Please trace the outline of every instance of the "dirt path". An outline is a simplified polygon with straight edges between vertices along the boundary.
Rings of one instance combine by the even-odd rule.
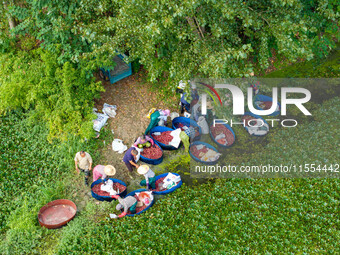
[[[114,131],[114,137],[122,140],[129,148],[137,137],[144,133],[150,121],[146,116],[151,108],[164,109],[169,109],[172,111],[176,111],[176,105],[179,99],[175,96],[168,101],[173,103],[171,105],[167,105],[158,93],[150,92],[150,85],[142,81],[140,74],[138,73],[124,79],[114,84],[110,84],[110,82],[102,82],[106,91],[101,94],[101,98],[96,101],[96,108],[101,111],[104,103],[106,103],[117,106],[117,114],[115,118],[110,118],[108,121],[109,127],[105,127]],[[111,164],[116,167],[117,172],[115,178],[123,180],[129,185],[133,185],[133,187],[139,187],[138,184],[141,179],[136,173],[132,174],[133,179],[128,175],[126,167],[122,160],[124,154],[119,154],[112,150],[111,144],[109,144],[101,151],[103,160],[100,164]]]

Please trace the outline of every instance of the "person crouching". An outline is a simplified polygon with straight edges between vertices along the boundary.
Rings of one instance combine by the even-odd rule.
[[[156,182],[155,174],[149,167],[148,165],[141,165],[137,170],[138,174],[143,175],[144,175],[145,179],[146,180],[142,180],[140,183],[141,186],[147,186],[147,189],[156,189],[156,187],[155,180]]]
[[[129,209],[131,213],[134,214],[136,213],[137,202],[138,202],[136,198],[133,196],[128,196],[125,198],[124,199],[122,198],[118,195],[113,195],[110,197],[117,199],[119,203],[116,207],[116,210],[120,210],[119,211],[123,209],[123,211],[119,216],[118,214],[118,218],[121,218],[124,217],[127,213]]]

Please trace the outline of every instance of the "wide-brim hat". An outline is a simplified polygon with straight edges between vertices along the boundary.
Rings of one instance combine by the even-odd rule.
[[[137,170],[137,172],[141,175],[142,175],[146,174],[149,170],[150,169],[148,165],[141,165]]]
[[[106,165],[104,168],[104,173],[107,175],[112,176],[116,174],[116,170],[115,167],[114,167],[111,165]]]

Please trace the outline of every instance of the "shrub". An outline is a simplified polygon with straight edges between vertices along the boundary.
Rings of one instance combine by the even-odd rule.
[[[89,138],[93,134],[92,125],[92,121],[96,116],[92,113],[93,103],[93,98],[98,96],[103,89],[100,82],[95,82],[91,69],[84,68],[80,69],[75,65],[68,62],[58,65],[57,54],[48,52],[41,49],[37,49],[29,52],[21,51],[0,55],[0,61],[1,65],[0,72],[0,113],[5,113],[13,109],[18,109],[22,108],[26,110],[32,109],[30,116],[36,121],[42,121],[46,123],[49,130],[49,140],[56,138],[64,140],[71,134]]]

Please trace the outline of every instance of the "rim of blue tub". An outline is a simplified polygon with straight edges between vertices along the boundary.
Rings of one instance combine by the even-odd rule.
[[[154,141],[156,146],[157,146],[161,149],[162,153],[162,156],[161,157],[157,159],[153,159],[147,158],[143,156],[140,153],[140,159],[141,161],[146,163],[149,164],[155,165],[160,164],[163,160],[163,156],[164,152],[163,150],[157,141]]]
[[[174,131],[174,129],[167,127],[161,126],[157,126],[153,128],[152,128],[149,133],[150,133],[150,137],[156,142],[159,144],[162,149],[167,150],[176,150],[180,148],[181,144],[180,144],[178,148],[175,147],[170,145],[164,144],[158,141],[154,138],[152,137],[152,133],[158,132],[162,132],[160,133],[167,131]]]
[[[259,94],[261,95],[256,95],[254,99],[254,102],[258,101],[262,101],[263,102],[268,101],[272,102],[273,101],[272,97],[270,97],[265,95]],[[267,116],[276,116],[280,114],[281,109],[281,105],[278,101],[277,103],[279,106],[279,111],[275,111],[271,114]],[[258,106],[255,104],[254,103],[254,107],[259,110],[264,110],[262,109]]]
[[[150,208],[151,207],[152,207],[155,201],[155,198],[154,198],[149,206],[147,207],[143,210],[137,213],[133,214],[126,214],[126,216],[132,217],[140,214],[144,212]],[[135,190],[126,195],[126,197],[130,196],[134,196],[135,194],[135,193],[139,192],[148,191],[147,189],[138,189],[136,190]]]
[[[243,116],[242,117],[246,115],[247,115],[251,116],[255,118],[259,118],[263,120],[268,126],[269,128],[269,125],[266,120],[262,117],[258,115],[254,114],[250,112],[245,112]],[[263,135],[257,135],[253,134],[252,136],[257,136],[259,137],[267,135],[269,131],[265,134]],[[247,126],[244,127],[247,131],[249,135],[248,128]]]
[[[96,185],[103,182],[104,181],[100,178],[91,184],[91,191],[92,197],[100,201],[106,201],[110,202],[115,199],[110,196],[101,196],[93,192],[92,188]],[[125,191],[122,192],[118,194],[121,197],[125,197],[125,196],[127,193],[127,187],[126,183],[118,179],[110,178],[108,178],[114,182],[114,183],[118,183],[124,185],[126,187]]]
[[[200,145],[200,144],[204,145],[209,148],[214,150],[215,151],[219,153],[219,151],[215,147],[210,144],[204,142],[198,141],[194,141],[196,142],[191,143],[189,147],[189,154],[192,158],[193,159],[198,162],[201,163],[208,165],[213,165],[215,164],[220,160],[218,159],[214,161],[209,162],[203,161],[199,159],[193,155],[192,154],[190,150],[192,146],[196,145]]]
[[[234,142],[230,145],[224,145],[217,142],[213,136],[211,130],[211,126],[214,124],[210,125],[209,129],[209,133],[211,138],[215,143],[221,147],[225,148],[229,148],[233,146],[235,144],[236,140],[236,136],[233,130],[228,124],[224,123],[221,121],[216,121],[216,123],[222,122],[224,126],[230,130],[234,137]]]
[[[182,180],[178,183],[178,184],[170,189],[162,191],[152,191],[153,194],[158,195],[163,195],[168,194],[173,192],[177,189],[181,187],[183,183]],[[166,172],[168,173],[164,173],[156,176],[156,181],[160,179],[161,178],[165,177],[170,173],[171,173],[177,176],[181,176],[179,174],[171,172]]]
[[[202,132],[201,128],[197,123],[197,122],[189,118],[183,117],[177,117],[172,120],[172,125],[173,129],[177,129],[178,128],[174,125],[178,123],[189,124],[189,126],[199,127],[199,135],[192,140],[194,141],[199,140],[201,138]]]

